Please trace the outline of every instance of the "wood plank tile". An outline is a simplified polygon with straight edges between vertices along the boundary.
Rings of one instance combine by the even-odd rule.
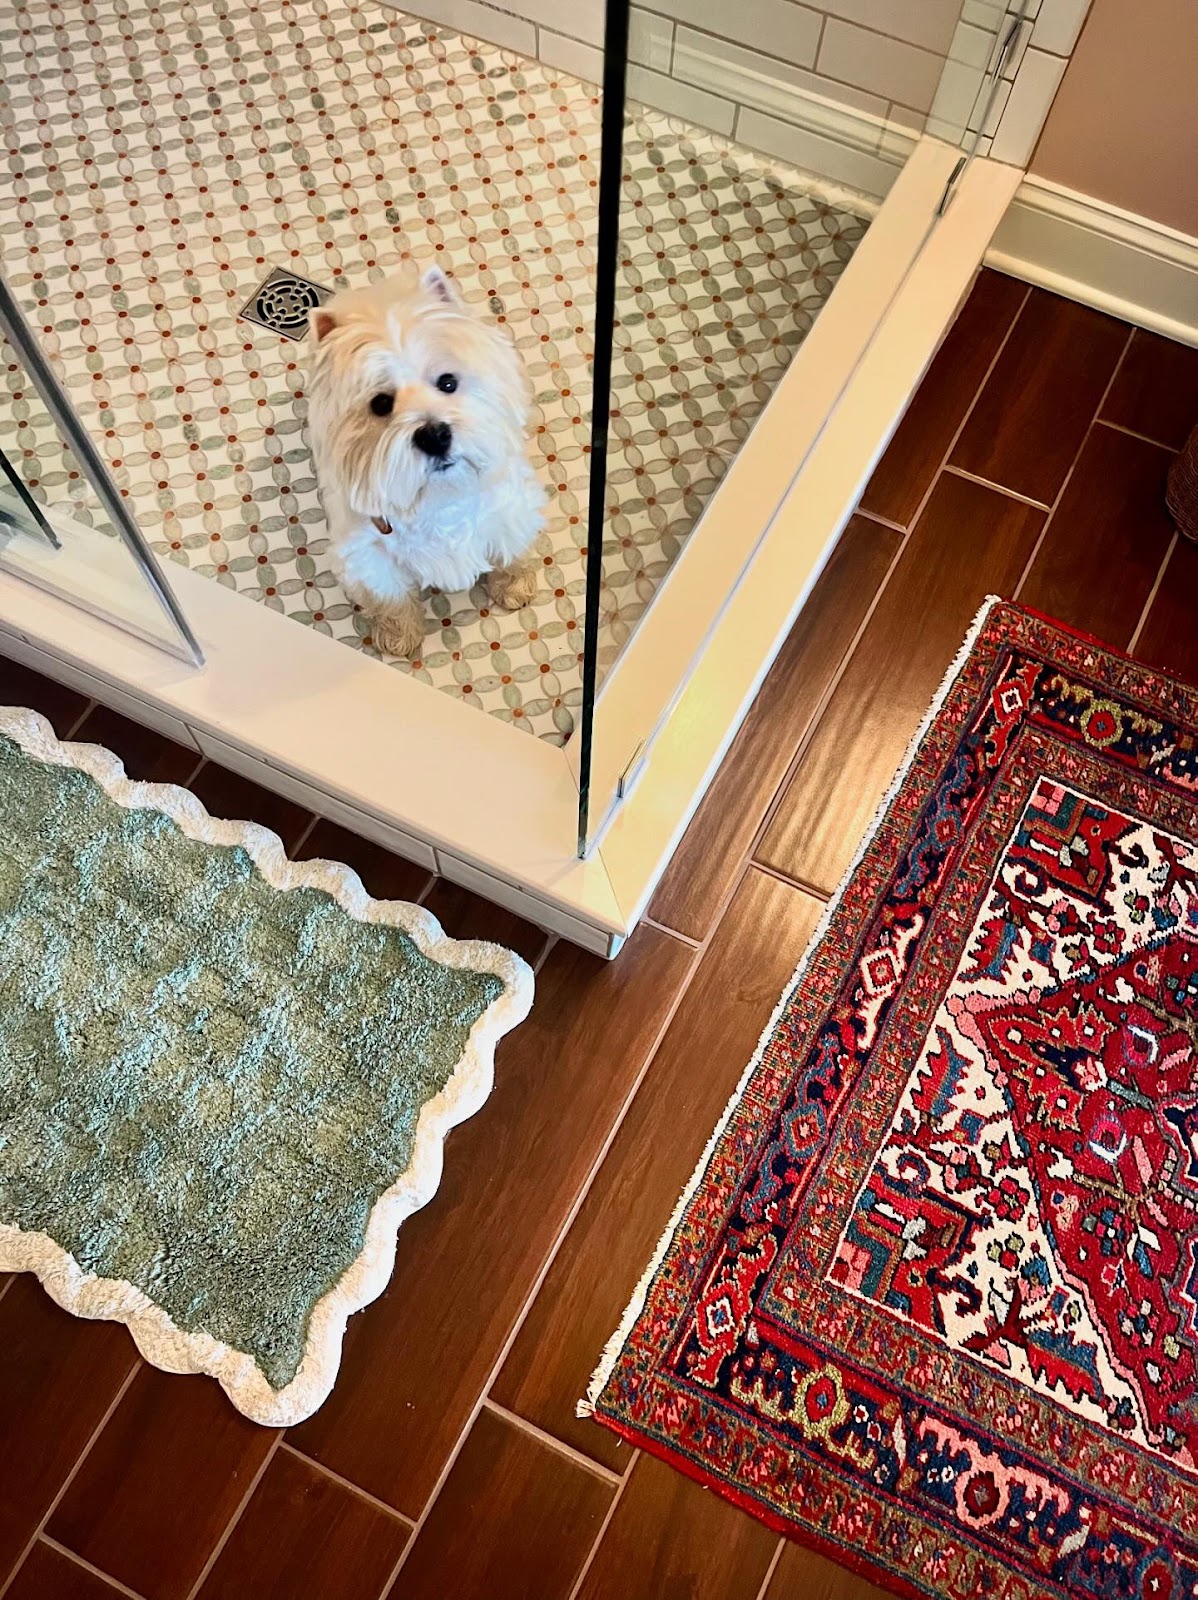
[[[1027,295],[1027,284],[988,269],[983,269],[920,385],[862,497],[861,508],[908,528],[939,468],[959,426]]]
[[[1164,502],[1165,475],[1173,455],[1164,448],[1100,424],[1092,429],[1018,598],[1027,605],[1122,649],[1129,643],[1167,551],[1173,530]]]
[[[479,1414],[387,1598],[392,1600],[519,1600],[565,1600],[599,1530],[614,1491],[613,1486],[555,1449],[486,1409]]]
[[[408,1526],[284,1448],[276,1453],[199,1593],[201,1600],[295,1600],[302,1595],[326,1600],[378,1600],[411,1534]]]
[[[26,1559],[5,1594],[5,1600],[120,1600],[122,1592],[62,1552],[39,1540]]]
[[[538,995],[529,1020],[499,1046],[492,1098],[447,1141],[444,1177],[432,1203],[402,1226],[394,1276],[384,1296],[349,1324],[338,1384],[320,1412],[288,1435],[296,1446],[412,1517],[420,1513],[619,1109],[642,1067],[694,960],[691,948],[654,929],[642,926],[613,965],[559,942],[538,976]]]
[[[82,715],[88,704],[86,696],[0,654],[0,704],[23,706],[39,711],[48,718],[60,738],[65,738],[73,725]]]
[[[499,1403],[617,1471],[628,1461],[628,1449],[606,1427],[574,1416],[574,1408],[621,1314],[817,922],[823,903],[752,868],[731,902],[625,1119],[491,1391]]]
[[[1144,435],[1174,450],[1179,450],[1198,421],[1198,350],[1142,329],[1136,330],[1101,413],[1104,419]]]
[[[1165,568],[1160,586],[1151,606],[1135,651],[1137,657],[1171,675],[1198,686],[1198,546],[1179,538]]]
[[[1052,503],[1084,438],[1128,338],[1127,326],[1108,316],[1035,288],[1019,315],[1009,339],[952,453],[951,463],[982,478],[1046,504]]]
[[[482,898],[461,886],[440,877],[423,903],[438,919],[447,934],[456,939],[489,941],[509,947],[535,965],[549,941],[549,933],[514,913]]]
[[[122,1325],[85,1321],[68,1315],[51,1300],[31,1273],[21,1273],[11,1283],[0,1302],[0,1460],[8,1464],[0,1497],[0,1586],[45,1515],[99,1422],[138,1358],[132,1339]]]
[[[143,725],[129,719],[108,707],[96,703],[72,736],[77,741],[102,745],[120,757],[127,775],[134,780],[185,785],[201,762],[200,754]]]
[[[640,1455],[633,1466],[630,1477],[578,1595],[580,1600],[628,1600],[628,1596],[685,1596],[687,1600],[755,1600],[777,1543],[777,1535],[737,1508],[654,1457]]]
[[[1044,519],[1043,512],[986,487],[947,473],[941,477],[845,673],[789,785],[757,853],[760,860],[826,894],[834,890],[983,599],[990,593],[1009,593],[1021,575]]]
[[[865,1578],[801,1545],[788,1542],[767,1588],[764,1600],[889,1600],[888,1593]]]
[[[185,1600],[275,1438],[274,1432],[250,1422],[235,1410],[216,1383],[201,1377],[174,1375],[143,1365],[117,1406],[47,1525],[50,1536],[151,1600]]]
[[[378,899],[415,901],[430,884],[432,876],[426,869],[327,819],[318,820],[294,856],[299,860],[325,859],[348,865],[359,875],[367,892]]]
[[[742,864],[743,859],[892,560],[899,536],[862,516],[852,518],[764,683],[665,874],[649,908],[652,918],[693,938],[704,939]]]
[[[285,850],[290,853],[308,825],[312,815],[304,807],[265,788],[245,777],[213,763],[205,763],[189,786],[202,801],[212,815],[224,819],[255,822],[269,828],[280,836]]]

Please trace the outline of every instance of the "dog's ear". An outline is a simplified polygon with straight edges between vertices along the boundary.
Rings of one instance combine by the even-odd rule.
[[[433,265],[422,274],[421,283],[423,289],[444,304],[456,306],[461,304],[461,295],[454,281],[439,267]]]
[[[331,311],[317,307],[309,315],[309,325],[314,331],[317,343],[322,342],[333,330],[337,325],[336,317]]]

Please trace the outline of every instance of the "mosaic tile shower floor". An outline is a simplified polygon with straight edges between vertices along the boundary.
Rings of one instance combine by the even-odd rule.
[[[258,5],[252,0],[88,0],[72,6],[17,4],[0,24],[3,64],[0,247],[5,272],[156,551],[354,647],[370,650],[368,622],[349,605],[329,568],[323,518],[304,434],[305,347],[235,318],[242,302],[275,265],[332,286],[378,277],[407,258],[438,259],[509,325],[530,369],[537,401],[534,459],[552,494],[539,596],[518,615],[488,615],[482,593],[430,596],[426,650],[401,670],[547,739],[568,736],[580,697],[590,352],[600,111],[595,91],[560,72],[370,3],[340,0]],[[865,231],[864,220],[811,194],[812,181],[659,114],[636,114],[628,132],[609,526],[600,638],[600,663],[610,666]],[[9,363],[3,438],[42,498],[87,516],[86,494]]]

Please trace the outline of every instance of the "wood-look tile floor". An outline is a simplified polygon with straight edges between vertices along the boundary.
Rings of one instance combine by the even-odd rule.
[[[986,271],[945,343],[692,825],[643,925],[614,966],[582,954],[60,687],[0,661],[0,699],[37,705],[64,735],[107,743],[138,777],[189,783],[215,812],[267,822],[297,855],[347,859],[377,896],[423,898],[453,934],[510,942],[539,967],[533,1016],[500,1049],[492,1099],[448,1140],[444,1180],[434,1202],[403,1226],[391,1287],[350,1325],[338,1387],[315,1418],[282,1434],[244,1421],[209,1380],[165,1375],[143,1364],[123,1328],[68,1318],[24,1275],[0,1286],[0,1592],[10,1600],[384,1600],[861,1600],[880,1591],[794,1545],[574,1413],[574,1403],[797,958],[980,602],[991,591],[1017,597],[1161,668],[1198,682],[1198,549],[1177,540],[1162,507],[1164,471],[1198,414],[1198,353]]]

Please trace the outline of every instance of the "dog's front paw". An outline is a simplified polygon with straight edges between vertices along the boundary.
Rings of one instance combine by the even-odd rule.
[[[422,646],[425,633],[423,611],[419,606],[411,605],[399,611],[372,617],[371,638],[377,649],[383,654],[398,657],[410,657],[417,654]]]
[[[538,568],[532,561],[526,561],[495,569],[485,574],[484,583],[489,599],[498,607],[509,610],[517,610],[531,603],[536,596],[538,581]]]

